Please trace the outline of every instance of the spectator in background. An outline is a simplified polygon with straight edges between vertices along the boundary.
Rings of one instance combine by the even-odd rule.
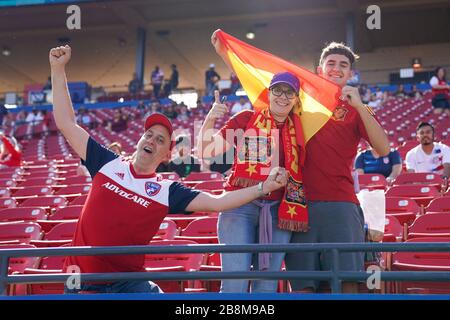
[[[138,78],[136,73],[133,73],[133,77],[128,86],[129,93],[133,96],[137,95],[138,94],[142,91],[143,87],[142,81]]]
[[[407,97],[407,93],[405,92],[404,87],[402,84],[400,84],[397,90],[394,95],[399,98],[405,98]]]
[[[433,97],[432,102],[434,109],[434,113],[438,114],[444,112],[450,115],[450,109],[449,98],[450,86],[447,82],[446,77],[446,70],[442,67],[438,67],[435,71],[435,75],[431,79],[429,83],[432,88]]]
[[[230,76],[231,86],[231,94],[236,94],[236,92],[241,86],[240,82],[237,76],[234,72],[231,72]]]
[[[44,127],[44,131],[48,131],[49,130],[49,126],[52,119],[52,116],[45,110],[42,111],[43,120],[42,120]]]
[[[7,108],[3,105],[5,104],[0,104],[0,127],[4,126],[3,125],[5,115],[6,117],[8,113],[8,112]]]
[[[45,85],[43,87],[42,91],[44,92],[45,96],[44,100],[48,103],[51,103],[52,101],[51,96],[52,98],[51,90],[52,92],[51,76],[49,76],[47,81]]]
[[[144,116],[144,118],[146,118],[150,115],[156,113],[160,113],[160,111],[161,113],[160,108],[161,110],[159,102],[152,102],[151,107],[150,105],[150,109]]]
[[[1,143],[0,150],[0,168],[9,167],[17,167],[21,165],[22,157],[22,153],[16,140],[14,137],[7,137],[2,133],[0,133],[0,139]]]
[[[249,101],[243,97],[242,96],[238,99],[240,100],[234,104],[231,109],[231,115],[234,115],[244,110],[251,110],[252,108],[252,107]]]
[[[220,79],[220,75],[215,71],[215,64],[210,64],[208,69],[205,73],[205,84],[206,96],[212,96],[217,85],[217,83]]]
[[[139,114],[141,118],[145,115],[147,107],[146,106],[144,102],[145,101],[140,100],[138,103],[137,107],[135,108],[137,109]]]
[[[165,98],[169,97],[171,93],[171,89],[170,80],[164,80],[163,91],[162,89],[162,94],[160,94],[160,98]]]
[[[23,111],[18,112],[17,114],[13,125],[16,126],[18,126],[26,123],[26,119],[28,115],[25,111],[21,110]]]
[[[87,128],[92,129],[93,126],[92,123],[93,122],[91,117],[85,108],[80,108],[78,111],[77,122],[83,126],[84,126]]]
[[[151,83],[153,87],[153,91],[154,97],[158,99],[160,95],[160,93],[164,78],[164,74],[160,68],[158,67],[160,66],[155,66],[155,69],[152,71],[151,76]]]
[[[368,106],[375,110],[376,110],[381,107],[381,100],[378,100],[376,96],[376,94],[372,94],[369,103],[368,101]]]
[[[170,119],[176,119],[178,115],[179,114],[175,111],[174,106],[173,104],[169,104],[163,111],[163,114],[167,116]]]
[[[187,106],[183,104],[183,105],[180,106],[180,112],[177,117],[179,119],[177,120],[181,120],[185,121],[189,120],[191,115],[190,111],[189,111]]]
[[[355,169],[358,174],[381,174],[386,177],[386,179],[390,184],[401,173],[402,169],[402,161],[399,153],[395,150],[391,150],[387,156],[382,157],[373,149],[371,148],[367,150],[359,153],[356,158],[355,163]]]
[[[366,104],[368,104],[370,102],[372,94],[371,89],[367,88],[366,88],[364,92],[364,95],[360,97],[362,97],[362,102]]]
[[[115,132],[119,132],[123,131],[127,129],[127,127],[128,117],[123,114],[121,109],[116,109],[112,121],[110,121],[108,125],[109,129]]]
[[[385,97],[383,91],[377,86],[375,89],[375,93],[374,93],[376,97],[377,100],[380,101],[380,104],[384,102],[385,101],[384,98]]]
[[[115,141],[108,145],[108,149],[115,153],[119,155],[123,155],[123,151],[121,143]]]
[[[189,137],[184,135],[181,135],[176,138],[175,147],[175,155],[169,163],[168,167],[170,172],[175,172],[181,177],[186,177],[192,172],[201,172],[201,165],[199,159],[192,154],[191,149],[191,145]]]
[[[175,64],[172,64],[171,67],[172,71],[169,82],[170,86],[170,91],[176,90],[178,88],[179,80],[179,73]]]
[[[423,95],[421,91],[417,89],[417,85],[415,83],[412,87],[411,91],[408,94],[409,97],[414,99],[417,100],[421,99]]]
[[[43,119],[43,114],[36,109],[32,109],[34,110],[26,116],[25,122],[31,125],[36,125],[42,121]]]
[[[417,139],[420,144],[409,151],[406,155],[406,169],[410,172],[420,172],[442,174],[443,176],[448,178],[450,171],[450,147],[441,143],[434,142],[434,128],[430,123],[424,122],[420,122],[416,129]]]

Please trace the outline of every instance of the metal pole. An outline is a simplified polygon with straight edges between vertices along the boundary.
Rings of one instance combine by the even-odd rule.
[[[346,16],[346,45],[350,47],[353,51],[354,49],[355,29],[355,18],[353,13],[349,12]]]
[[[339,277],[339,253],[338,249],[331,249],[332,261],[331,269],[332,273],[332,278],[330,286],[331,286],[332,292],[333,293],[341,293],[342,291],[341,285],[341,281]]]
[[[5,295],[7,294],[6,290],[7,286],[8,268],[9,262],[9,257],[6,255],[0,257],[0,295]]]
[[[136,67],[135,71],[140,82],[143,86],[143,82],[145,75],[145,60],[146,38],[146,30],[143,28],[138,28],[137,31],[137,38],[136,59]]]

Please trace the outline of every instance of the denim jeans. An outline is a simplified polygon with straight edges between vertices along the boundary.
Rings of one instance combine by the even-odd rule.
[[[238,208],[220,213],[218,221],[218,236],[220,244],[250,244],[259,243],[259,225],[260,207],[253,203],[249,203]],[[250,271],[253,263],[253,270],[258,270],[258,255],[250,253],[229,253],[225,254],[221,254],[222,264],[222,270],[226,272],[233,271]],[[279,203],[271,207],[272,223],[272,243],[285,244],[290,242],[291,232],[277,228]],[[221,284],[221,292],[248,292],[249,284],[249,280],[242,279],[236,280],[223,280]],[[256,280],[251,282],[251,292],[276,292],[278,283],[278,280]],[[271,254],[268,271],[279,271],[281,267],[285,254],[284,252],[275,252]],[[273,202],[271,201],[263,200],[260,202]]]
[[[81,284],[80,289],[68,289],[65,285],[64,291],[68,294],[76,294],[80,291],[85,291],[95,293],[163,293],[163,291],[154,283],[150,281],[118,281],[108,284],[89,284],[85,283]]]

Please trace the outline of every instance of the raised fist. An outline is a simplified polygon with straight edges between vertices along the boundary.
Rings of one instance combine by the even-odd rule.
[[[52,68],[56,68],[60,67],[63,68],[69,61],[71,57],[71,49],[67,44],[66,46],[62,46],[54,48],[51,49],[49,53],[49,58],[50,64]]]

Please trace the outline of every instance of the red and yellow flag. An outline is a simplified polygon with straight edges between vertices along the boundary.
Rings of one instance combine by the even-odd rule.
[[[279,72],[290,72],[296,75],[299,79],[301,83],[301,90],[300,94],[301,106],[294,108],[294,121],[297,127],[301,126],[302,130],[296,130],[297,141],[299,145],[304,146],[319,129],[328,121],[337,105],[340,93],[340,88],[331,82],[311,72],[239,40],[220,30],[217,33],[217,40],[221,42],[232,65],[233,71],[235,72],[255,109],[259,110],[268,107],[268,88],[273,75]]]

